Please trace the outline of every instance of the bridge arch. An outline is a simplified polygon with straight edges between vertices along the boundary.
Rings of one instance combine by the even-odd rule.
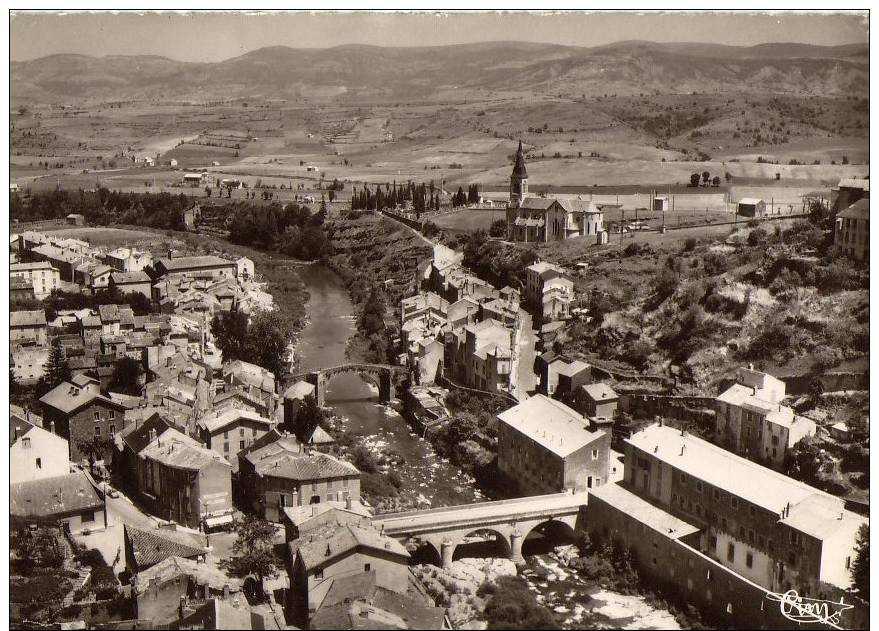
[[[523,534],[521,553],[523,557],[539,554],[546,554],[550,552],[556,547],[576,543],[576,537],[575,524],[568,523],[564,518],[549,518],[534,525]]]
[[[461,537],[455,543],[452,555],[452,562],[465,558],[488,558],[492,557],[505,558],[511,558],[512,549],[508,534],[505,530],[488,526],[475,528]]]
[[[327,383],[334,377],[343,374],[352,372],[372,377],[377,381],[379,389],[379,400],[386,403],[395,397],[394,378],[395,374],[405,373],[407,369],[401,366],[382,364],[351,363],[321,369],[304,374],[305,380],[315,386],[315,398],[319,406],[324,406]]]

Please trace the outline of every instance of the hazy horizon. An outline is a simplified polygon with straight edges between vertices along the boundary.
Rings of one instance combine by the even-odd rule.
[[[747,47],[763,44],[804,44],[828,46],[869,43],[868,16],[859,14],[743,13],[593,13],[574,11],[547,13],[508,12],[452,13],[383,13],[365,12],[345,13],[168,13],[15,13],[10,16],[10,61],[26,61],[59,54],[78,54],[99,57],[153,55],[184,62],[220,62],[263,48],[280,46],[298,49],[326,49],[349,45],[387,46],[400,48],[507,42],[543,43],[589,48],[633,40],[654,43],[697,43]]]

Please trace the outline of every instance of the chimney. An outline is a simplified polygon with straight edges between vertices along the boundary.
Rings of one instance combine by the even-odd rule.
[[[62,503],[63,501],[63,490],[60,486],[58,490],[58,495],[59,503]]]
[[[685,445],[682,445],[681,450],[679,455],[682,456],[685,454]]]
[[[149,432],[148,438],[148,442],[153,442],[156,438],[156,430],[154,429],[150,429]]]
[[[230,585],[228,584],[224,584],[223,589],[223,598],[224,600],[229,598],[230,594]]]
[[[389,541],[386,541],[384,545],[384,546],[386,550],[390,550],[391,545]]]
[[[168,258],[170,261],[173,257],[173,251],[170,247],[168,250]]]
[[[750,370],[754,370],[754,366],[753,363],[749,363],[748,368]]]

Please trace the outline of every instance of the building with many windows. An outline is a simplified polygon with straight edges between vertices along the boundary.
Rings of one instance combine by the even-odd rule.
[[[498,415],[498,467],[510,480],[514,481],[523,495],[534,495],[560,492],[570,489],[581,491],[599,486],[607,481],[609,464],[610,434],[602,430],[590,431],[582,415],[560,402],[539,393]]]
[[[715,442],[739,454],[777,469],[781,468],[794,445],[803,438],[815,434],[817,425],[812,420],[796,415],[792,409],[779,403],[785,396],[786,388],[784,382],[750,367],[742,367],[737,370],[735,383],[717,397],[715,404]]]
[[[748,580],[774,593],[795,589],[800,595],[816,597],[832,585],[843,590],[851,586],[850,568],[855,555],[855,542],[858,529],[868,520],[846,509],[843,500],[757,464],[680,430],[655,423],[626,440],[624,481],[628,489],[662,509],[699,528],[698,548],[707,556]]]
[[[60,272],[47,261],[27,263],[14,263],[10,265],[10,277],[13,278],[17,277],[27,279],[33,288],[33,292],[36,298],[41,300],[50,295],[52,291],[60,288]]]

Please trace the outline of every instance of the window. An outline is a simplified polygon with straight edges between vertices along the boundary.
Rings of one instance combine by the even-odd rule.
[[[749,569],[753,567],[753,555],[751,552],[747,552],[746,555],[746,565]]]
[[[100,416],[98,411],[95,411],[94,414],[94,420],[100,420]]]
[[[714,489],[714,499],[719,501],[720,499],[720,492],[718,489]]]
[[[109,419],[111,420],[115,419],[115,410],[110,410],[109,413]]]
[[[598,458],[598,453],[599,453],[597,449],[593,449],[591,453],[592,458],[593,460],[597,460]]]
[[[94,429],[94,433],[96,438],[100,438],[101,436],[101,429],[100,425],[96,425]]]
[[[703,484],[701,481],[697,481],[696,484],[696,488],[699,493],[702,493],[703,491]]]
[[[229,452],[229,444],[228,442],[224,442],[224,452]]]
[[[364,572],[370,572],[371,570],[371,564],[369,563],[365,563],[364,566]]]
[[[115,424],[110,424],[109,427],[109,437],[112,439],[114,437],[115,433]]]
[[[245,447],[245,442],[244,440],[240,440],[239,443],[239,450],[243,450]]]
[[[755,533],[753,529],[749,529],[748,532],[748,541],[753,544],[755,539]]]
[[[851,557],[847,555],[845,564],[846,570],[850,570],[851,568]]]
[[[730,500],[730,504],[733,509],[738,509],[739,505],[738,499],[737,497],[731,496]]]
[[[709,539],[709,549],[713,551],[716,551],[718,542],[716,535],[711,535]]]
[[[36,458],[35,461],[35,465],[37,469],[41,469],[42,467],[41,458]]]
[[[228,430],[225,430],[224,433],[224,439],[228,439]]]
[[[89,512],[85,512],[81,514],[81,523],[90,523],[95,521],[95,514],[93,510]]]
[[[758,534],[757,537],[757,542],[759,547],[764,548],[765,546],[765,539],[763,535]]]
[[[754,506],[753,505],[749,505],[749,513],[751,517],[755,516],[756,512],[756,510]]]
[[[239,430],[239,436],[242,437],[243,437],[245,433],[245,430],[242,426]]]
[[[681,484],[686,484],[686,476],[682,471],[680,474],[680,480]]]
[[[23,437],[22,442],[22,447],[25,449],[29,449],[31,446],[31,441],[30,437]]]
[[[728,546],[727,554],[727,558],[728,562],[734,562],[735,556],[735,546],[733,543],[729,543]]]
[[[252,436],[255,437],[257,436],[257,430],[256,428],[252,428]]]

